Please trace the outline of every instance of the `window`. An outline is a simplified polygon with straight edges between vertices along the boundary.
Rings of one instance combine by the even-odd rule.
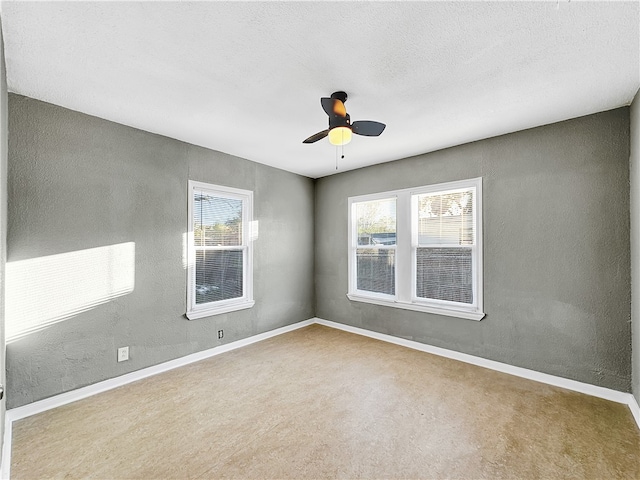
[[[482,265],[481,178],[349,198],[349,290],[348,297],[352,300],[477,320],[484,318],[482,296]]]
[[[254,303],[252,296],[252,258],[251,229],[253,194],[249,191],[191,181],[189,181],[189,219],[188,248],[187,316],[189,320],[251,307]]]

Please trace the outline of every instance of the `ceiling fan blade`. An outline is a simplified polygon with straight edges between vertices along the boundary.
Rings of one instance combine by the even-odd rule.
[[[333,115],[333,103],[334,99],[326,97],[322,97],[321,99],[321,103],[322,107],[326,114],[330,116]]]
[[[336,115],[342,117],[346,117],[347,113],[343,102],[340,100],[332,98],[323,97],[321,100],[321,104],[323,109],[327,115],[331,116]]]
[[[365,121],[357,121],[353,122],[351,126],[353,133],[360,135],[367,136],[379,136],[384,130],[386,126],[385,124],[379,122],[373,121],[363,120]]]
[[[322,139],[328,135],[329,131],[328,129],[323,131],[322,131],[315,134],[309,137],[302,142],[303,143],[313,143]]]

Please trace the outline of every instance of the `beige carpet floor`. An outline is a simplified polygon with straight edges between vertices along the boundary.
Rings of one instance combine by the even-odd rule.
[[[640,433],[626,406],[325,327],[314,325],[15,422],[13,426],[12,479],[95,478],[101,479],[234,478],[278,479],[305,478],[547,479],[640,479]]]

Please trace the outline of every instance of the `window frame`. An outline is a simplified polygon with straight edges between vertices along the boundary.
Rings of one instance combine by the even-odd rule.
[[[253,250],[251,229],[253,222],[253,191],[189,180],[188,185],[188,205],[187,256],[187,302],[186,317],[190,320],[216,315],[253,307],[255,303],[253,297]],[[194,245],[194,196],[196,191],[201,191],[213,196],[242,201],[242,241],[240,246],[214,246],[198,247]],[[240,297],[201,304],[196,304],[196,253],[200,250],[222,251],[227,250],[243,250],[243,295]]]
[[[483,307],[482,189],[482,177],[470,179],[356,196],[348,198],[348,291],[347,296],[350,300],[385,306],[480,321],[484,316]],[[423,194],[450,193],[457,190],[465,190],[475,188],[473,216],[474,226],[474,242],[472,248],[472,272],[473,304],[418,297],[416,293],[418,230],[417,196]],[[357,289],[357,267],[356,262],[357,234],[355,214],[356,203],[387,199],[396,197],[396,254],[395,277],[395,295],[380,294]]]

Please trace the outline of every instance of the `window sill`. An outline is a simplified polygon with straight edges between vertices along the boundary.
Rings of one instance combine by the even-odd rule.
[[[227,313],[234,311],[251,308],[255,305],[255,301],[251,300],[252,301],[244,301],[240,303],[236,303],[209,307],[196,310],[188,311],[186,312],[186,316],[189,320],[193,320],[216,315]]]
[[[435,314],[467,319],[472,320],[479,321],[485,316],[485,312],[479,312],[463,310],[459,310],[452,308],[445,308],[398,301],[391,301],[380,299],[367,297],[351,294],[346,294],[350,301],[354,301],[368,303],[390,307]]]

